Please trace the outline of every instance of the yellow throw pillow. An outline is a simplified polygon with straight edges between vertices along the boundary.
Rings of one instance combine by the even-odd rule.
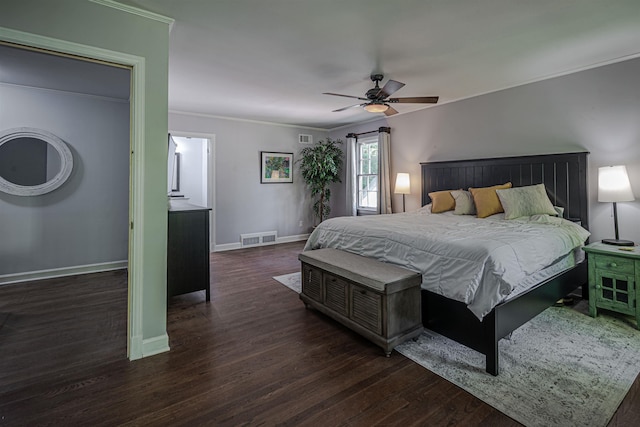
[[[512,183],[510,182],[503,184],[490,187],[476,188],[468,188],[473,197],[476,208],[478,218],[485,218],[494,214],[504,212],[503,208],[496,192],[497,189],[506,189],[512,187]]]
[[[431,199],[432,203],[431,213],[440,213],[452,210],[455,208],[455,201],[449,190],[444,190],[446,191],[442,191],[427,193]]]

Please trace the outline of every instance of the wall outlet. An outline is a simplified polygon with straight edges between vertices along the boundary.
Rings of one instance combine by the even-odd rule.
[[[299,227],[303,227],[303,222],[301,219],[299,222]]]

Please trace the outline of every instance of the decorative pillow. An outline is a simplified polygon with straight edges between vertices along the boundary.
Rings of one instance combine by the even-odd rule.
[[[558,206],[554,206],[554,210],[555,210],[558,217],[563,218],[564,218],[564,212],[565,208],[563,207]]]
[[[455,201],[454,214],[461,215],[476,215],[476,210],[471,193],[469,191],[459,190],[455,190],[450,192]]]
[[[432,205],[430,203],[426,205],[425,205],[417,210],[417,213],[420,214],[431,214],[431,209]]]
[[[507,189],[512,187],[512,183],[509,182],[504,184],[489,187],[477,188],[469,188],[470,193],[472,194],[477,212],[477,218],[485,218],[493,214],[505,212],[497,195],[496,190],[501,189]]]
[[[506,189],[500,189],[496,191],[505,212],[505,220],[540,214],[546,214],[556,216],[557,213],[548,197],[544,184],[538,184],[536,185]]]
[[[448,211],[453,210],[455,206],[455,201],[450,192],[450,190],[441,191],[428,193],[428,194],[431,199],[432,203],[431,213],[440,213]]]

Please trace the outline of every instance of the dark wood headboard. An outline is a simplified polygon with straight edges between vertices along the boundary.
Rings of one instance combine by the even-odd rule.
[[[575,220],[580,220],[583,227],[588,229],[587,157],[588,152],[569,153],[468,160],[429,162],[421,163],[422,171],[422,206],[430,202],[429,192],[444,190],[465,189],[472,187],[484,187],[511,182],[516,187],[544,183],[552,204],[565,208],[564,218]]]

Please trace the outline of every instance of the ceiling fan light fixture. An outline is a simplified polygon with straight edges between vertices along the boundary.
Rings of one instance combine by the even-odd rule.
[[[366,105],[364,107],[365,110],[371,113],[382,113],[386,111],[389,107],[389,106],[383,103],[378,103],[374,102]]]

